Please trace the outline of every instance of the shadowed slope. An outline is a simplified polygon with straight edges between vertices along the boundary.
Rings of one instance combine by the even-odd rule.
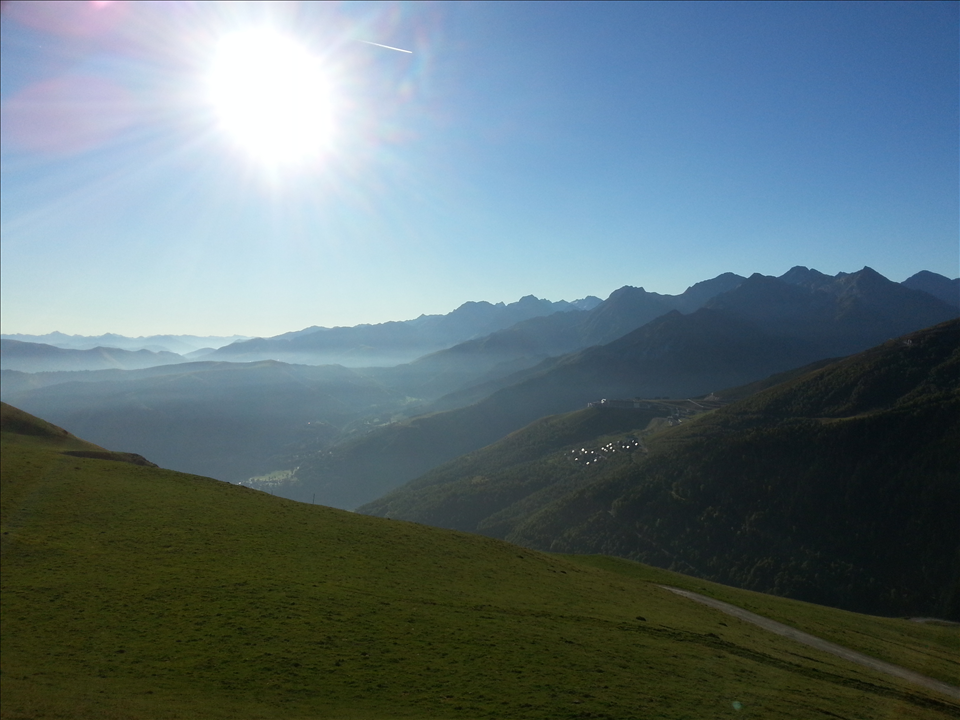
[[[39,444],[51,448],[58,448],[61,454],[65,456],[80,457],[123,462],[150,467],[158,467],[138,454],[108,451],[101,447],[77,438],[62,428],[27,413],[6,403],[0,402],[0,431],[6,435],[11,443]]]
[[[641,461],[603,468],[593,484],[526,517],[506,538],[542,549],[616,554],[737,585],[863,611],[960,617],[960,544],[956,531],[960,510],[960,459],[960,322],[954,321],[889,343],[761,393],[649,439],[651,454]]]

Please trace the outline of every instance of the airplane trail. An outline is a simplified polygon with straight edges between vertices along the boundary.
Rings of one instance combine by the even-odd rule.
[[[412,51],[394,47],[385,45],[378,43],[367,41],[360,40],[360,42],[371,45],[404,53],[413,54]]]

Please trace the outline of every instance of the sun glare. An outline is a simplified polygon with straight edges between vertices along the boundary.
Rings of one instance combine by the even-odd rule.
[[[330,148],[334,128],[331,84],[319,60],[291,38],[269,30],[248,30],[225,36],[218,45],[210,77],[210,93],[222,129],[245,151],[259,161],[272,165],[294,164],[314,160]]]

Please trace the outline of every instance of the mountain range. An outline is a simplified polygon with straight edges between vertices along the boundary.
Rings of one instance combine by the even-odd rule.
[[[887,280],[870,269],[834,277],[796,267],[782,277],[722,275],[694,286],[676,297],[625,286],[591,309],[556,305],[529,297],[511,305],[469,304],[449,315],[354,329],[305,330],[283,336],[276,343],[311,345],[319,338],[342,337],[341,350],[363,338],[378,342],[376,353],[403,351],[383,338],[422,338],[471,334],[521,315],[522,321],[396,367],[357,368],[296,366],[274,361],[251,363],[204,362],[125,372],[43,373],[2,372],[2,399],[78,432],[105,447],[125,447],[172,468],[265,487],[291,498],[353,509],[446,462],[489,444],[543,416],[575,410],[601,398],[692,397],[743,384],[823,358],[843,355],[957,316],[959,310],[926,292]]]
[[[959,315],[955,309],[925,293],[906,289],[868,269],[834,278],[824,286],[798,284],[755,274],[727,292],[714,296],[701,308],[687,315],[673,310],[609,343],[543,361],[536,366],[483,385],[480,394],[467,390],[456,394],[461,406],[385,425],[365,435],[339,444],[326,453],[291,458],[287,466],[297,466],[296,481],[283,491],[298,499],[315,496],[334,506],[350,507],[373,499],[443,463],[480,448],[544,416],[575,410],[601,398],[659,397],[695,397],[756,380],[827,357],[837,357]],[[449,405],[449,396],[424,408],[428,410]]]
[[[450,375],[453,384],[490,370],[495,376],[535,364],[539,360],[610,341],[671,310],[691,313],[718,294],[736,288],[744,277],[725,272],[715,278],[697,283],[678,296],[665,295],[627,286],[613,293],[605,302],[593,296],[571,302],[550,302],[529,295],[513,303],[468,302],[446,315],[421,316],[412,320],[351,327],[311,327],[267,338],[178,335],[128,337],[111,333],[98,336],[68,335],[57,331],[43,335],[3,334],[0,339],[52,346],[60,349],[97,351],[86,355],[52,355],[49,350],[19,348],[19,357],[11,349],[9,368],[30,372],[92,370],[108,367],[147,367],[148,360],[124,362],[115,357],[117,350],[175,353],[188,360],[250,361],[277,360],[298,364],[340,364],[348,366],[389,367],[424,357],[410,370],[415,386],[423,374],[438,373]],[[952,279],[923,270],[901,283],[902,287],[925,292],[960,310],[960,278]],[[798,265],[779,278],[789,282],[813,284],[821,288],[848,274],[842,272],[834,278]]]
[[[446,315],[423,315],[413,320],[349,327],[314,327],[269,338],[258,338],[234,343],[209,354],[209,359],[239,362],[270,359],[303,364],[337,364],[354,367],[400,364],[478,336],[482,336],[525,320],[555,313],[591,309],[602,303],[598,298],[590,297],[572,302],[553,302],[528,295],[513,303],[467,302]]]
[[[189,357],[197,353],[205,353],[234,342],[249,339],[244,336],[155,335],[151,336],[129,337],[113,333],[109,333],[97,336],[69,335],[61,332],[53,332],[44,335],[2,334],[0,338],[25,342],[45,344],[65,349],[88,350],[99,348],[109,348],[133,351],[144,350],[155,352],[170,352]]]

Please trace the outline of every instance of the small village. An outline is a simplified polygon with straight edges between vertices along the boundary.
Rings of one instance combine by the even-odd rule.
[[[627,453],[639,451],[647,452],[639,438],[632,436],[595,448],[582,448],[571,450],[567,457],[573,462],[586,466],[598,464],[616,453]]]
[[[588,403],[586,407],[607,410],[613,409],[642,410],[661,410],[663,415],[652,420],[644,433],[682,424],[688,419],[704,412],[718,408],[725,403],[715,395],[711,394],[704,398],[692,399],[649,398],[617,399],[603,399]],[[640,451],[646,453],[647,449],[639,437],[632,436],[595,448],[576,448],[570,451],[567,456],[570,461],[585,466],[596,465],[608,459],[616,453]]]

